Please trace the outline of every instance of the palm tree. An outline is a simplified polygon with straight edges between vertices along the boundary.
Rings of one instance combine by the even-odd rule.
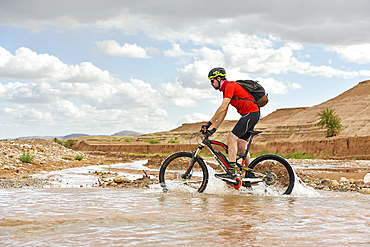
[[[320,120],[316,125],[320,127],[328,129],[327,130],[326,137],[330,137],[338,135],[343,128],[340,117],[339,116],[335,114],[335,110],[333,109],[326,108],[316,115],[320,116]]]

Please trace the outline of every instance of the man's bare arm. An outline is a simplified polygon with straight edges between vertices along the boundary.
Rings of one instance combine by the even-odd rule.
[[[221,124],[225,118],[227,114],[228,109],[231,98],[224,98],[220,107],[219,107],[214,115],[210,121],[212,124],[214,128],[218,129],[218,128]]]

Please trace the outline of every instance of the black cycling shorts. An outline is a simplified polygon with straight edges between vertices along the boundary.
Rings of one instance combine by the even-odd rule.
[[[248,130],[253,130],[255,126],[259,120],[260,116],[260,111],[256,111],[258,112],[248,113],[242,116],[234,127],[232,131],[232,133],[238,137],[239,138],[247,141],[250,135],[248,132]]]

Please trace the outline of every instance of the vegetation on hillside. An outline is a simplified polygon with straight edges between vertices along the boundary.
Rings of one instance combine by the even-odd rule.
[[[326,137],[332,137],[338,135],[343,128],[340,117],[336,114],[334,109],[332,109],[326,108],[317,114],[320,118],[319,122],[316,125],[323,128],[326,128],[327,132],[326,133]]]
[[[31,162],[34,157],[35,156],[31,155],[30,154],[27,150],[27,154],[26,155],[24,151],[23,154],[19,157],[21,162],[26,163],[31,163]]]
[[[70,148],[75,144],[76,144],[77,141],[75,140],[70,139],[64,142],[55,137],[53,140],[55,142],[59,144],[68,148]]]

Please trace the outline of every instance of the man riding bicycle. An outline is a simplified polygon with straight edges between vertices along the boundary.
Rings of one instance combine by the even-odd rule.
[[[223,94],[223,100],[221,105],[208,123],[201,126],[201,132],[207,131],[210,126],[214,127],[210,131],[211,135],[217,130],[226,117],[229,105],[230,104],[236,108],[241,117],[227,137],[227,143],[229,148],[228,152],[229,156],[229,173],[215,174],[216,177],[227,181],[234,182],[236,178],[235,171],[237,152],[244,153],[247,147],[247,141],[250,135],[247,130],[253,130],[260,117],[260,109],[254,101],[254,98],[238,84],[232,81],[228,81],[226,78],[226,72],[224,68],[217,67],[212,69],[208,74],[208,78],[215,90],[220,90]],[[250,162],[249,152],[244,165],[248,166]]]

